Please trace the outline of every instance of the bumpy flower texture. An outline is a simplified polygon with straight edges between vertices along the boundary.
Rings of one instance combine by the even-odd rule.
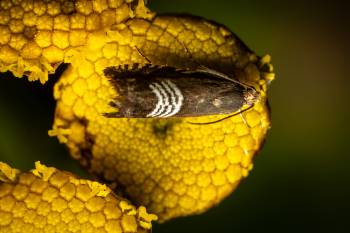
[[[28,172],[23,173],[10,167],[6,164],[0,162],[0,233],[6,233],[40,232],[51,233],[71,233],[75,232],[94,233],[148,232],[151,227],[151,221],[158,219],[155,215],[147,213],[145,207],[136,208],[123,198],[117,196],[105,185],[99,183],[77,178],[68,172],[60,171],[54,168],[47,167],[37,162],[36,168]]]
[[[54,94],[57,104],[53,127],[49,134],[56,137],[68,147],[73,158],[78,160],[88,171],[100,178],[103,183],[117,188],[129,198],[132,203],[145,206],[150,212],[158,215],[160,222],[176,217],[200,213],[217,204],[234,190],[252,168],[252,159],[261,147],[270,124],[269,111],[267,104],[267,86],[274,76],[269,56],[259,57],[252,52],[231,32],[225,27],[214,22],[188,15],[156,15],[146,7],[143,0],[87,0],[65,1],[1,0],[0,5],[0,71],[10,71],[17,77],[25,75],[31,80],[47,81],[48,73],[53,73],[60,63],[69,63],[68,67],[55,85]],[[211,116],[192,118],[148,119],[111,119],[104,117],[103,113],[114,111],[109,105],[110,100],[118,94],[104,75],[104,69],[111,66],[136,63],[145,64],[148,60],[157,65],[168,65],[178,67],[186,67],[191,63],[201,64],[227,74],[234,74],[237,80],[253,86],[260,92],[260,98],[254,107],[244,113],[217,123],[204,125],[191,124],[187,122],[212,122],[223,116]],[[18,185],[27,193],[32,193],[33,201],[41,199],[36,192],[29,192],[33,184],[23,178],[18,181]],[[17,199],[14,191],[15,184],[5,184],[2,189],[8,199]],[[52,213],[47,212],[43,215],[29,215],[41,218],[63,214],[51,207]],[[38,176],[31,173],[23,173],[30,180],[39,180]],[[39,181],[43,183],[59,192],[58,187],[44,180]],[[32,197],[27,195],[22,208],[30,210],[26,202]],[[61,201],[69,205],[68,201],[61,197]],[[2,224],[6,223],[7,218],[2,218]],[[100,197],[101,202],[109,202]],[[96,213],[101,214],[102,209]],[[107,222],[106,215],[103,219]]]

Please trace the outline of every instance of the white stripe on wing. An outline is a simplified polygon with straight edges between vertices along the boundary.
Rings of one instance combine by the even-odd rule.
[[[155,114],[159,111],[161,107],[163,102],[163,98],[161,94],[157,88],[158,87],[156,87],[152,84],[149,85],[149,86],[154,94],[155,94],[157,98],[157,102],[156,106],[152,112],[147,115],[147,117],[154,117]]]
[[[162,86],[163,86],[168,93],[169,93],[171,98],[170,97],[171,102],[167,107],[166,105],[167,109],[163,114],[159,115],[159,117],[167,117],[167,115],[171,113],[175,106],[176,98],[176,97],[173,91],[168,85],[168,84],[163,81],[161,81]]]
[[[163,117],[169,117],[174,115],[178,113],[181,109],[183,102],[184,98],[181,91],[180,90],[174,83],[169,80],[164,81],[169,85],[169,87],[173,89],[177,98],[177,100],[178,101],[174,102],[174,106],[173,111],[165,116]]]
[[[174,115],[178,113],[181,109],[183,102],[184,98],[182,93],[178,87],[174,83],[169,80],[164,80],[166,81],[161,81],[161,84],[157,83],[153,83],[149,85],[152,91],[157,97],[157,102],[156,106],[152,112],[147,115],[147,117],[169,117]],[[169,101],[170,98],[170,103]]]
[[[161,92],[162,96],[165,99],[162,99],[161,109],[155,113],[153,117],[157,117],[166,111],[165,109],[169,104],[169,100],[168,96],[166,92],[160,84],[156,83],[154,83],[155,87]]]

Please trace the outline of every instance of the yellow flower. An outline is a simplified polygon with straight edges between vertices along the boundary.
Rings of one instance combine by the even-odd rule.
[[[115,195],[107,186],[99,183],[87,180],[79,179],[69,173],[45,166],[37,162],[36,168],[29,172],[21,173],[5,164],[0,162],[0,232],[12,233],[19,232],[52,232],[60,233],[87,232],[115,233],[121,232],[147,232],[151,227],[151,221],[158,219],[155,215],[146,213],[145,207],[136,208],[120,197]]]
[[[54,95],[57,102],[55,121],[52,129],[49,134],[56,137],[70,149],[71,155],[90,171],[108,184],[121,186],[132,202],[144,205],[152,212],[159,216],[161,222],[175,217],[201,213],[219,202],[233,191],[252,168],[252,159],[261,147],[270,124],[266,93],[268,84],[274,77],[269,56],[259,58],[225,27],[198,17],[179,15],[167,15],[157,16],[146,8],[143,1],[105,0],[79,0],[70,5],[67,1],[33,1],[7,1],[1,2],[0,23],[0,71],[10,70],[17,76],[28,74],[30,80],[46,81],[48,73],[54,72],[57,65],[63,62],[70,64],[56,85]],[[195,118],[157,119],[107,119],[102,114],[114,110],[107,104],[117,94],[103,73],[105,68],[122,64],[147,63],[146,58],[155,64],[187,67],[193,61],[229,74],[235,74],[240,81],[251,84],[259,91],[261,98],[249,111],[218,123],[206,125],[194,125],[187,122],[211,122],[223,117],[215,116]]]

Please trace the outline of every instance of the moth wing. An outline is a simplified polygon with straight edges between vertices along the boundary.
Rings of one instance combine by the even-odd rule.
[[[107,113],[103,116],[114,118],[120,118],[124,117],[133,118],[146,118],[148,113],[152,111],[152,108],[156,103],[155,97],[149,86],[152,81],[153,73],[162,72],[158,70],[165,70],[162,68],[153,66],[149,64],[141,66],[138,64],[134,64],[130,67],[128,65],[109,67],[104,70],[105,76],[108,78],[112,85],[116,90],[117,94],[110,103],[110,106],[119,110],[118,112]]]

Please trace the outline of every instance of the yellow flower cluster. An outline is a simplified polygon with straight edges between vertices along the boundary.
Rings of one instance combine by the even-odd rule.
[[[93,43],[93,36],[104,29],[124,21],[131,17],[139,16],[148,17],[148,14],[143,7],[143,3],[141,0],[139,5],[135,5],[134,1],[126,0],[78,0],[74,1],[64,0],[52,0],[46,1],[42,0],[0,0],[0,73],[9,70],[16,76],[21,77],[23,74],[28,75],[29,80],[39,80],[43,83],[47,81],[48,73],[53,73],[59,64],[65,62],[69,62],[70,57],[89,43]]]
[[[51,233],[98,233],[148,232],[151,227],[151,221],[156,220],[156,216],[146,212],[144,206],[137,209],[127,201],[117,196],[106,186],[96,182],[80,179],[67,172],[61,171],[54,168],[47,167],[37,162],[36,168],[29,172],[20,173],[18,170],[14,169],[3,163],[0,163],[0,233],[6,233],[40,232]]]
[[[266,98],[267,84],[274,78],[269,56],[260,59],[226,28],[213,22],[197,17],[182,15],[168,15],[156,16],[145,7],[143,1],[118,0],[36,1],[24,0],[20,1],[8,0],[0,2],[0,71],[10,70],[16,75],[28,74],[31,80],[47,81],[47,72],[53,72],[59,63],[71,63],[56,85],[54,93],[57,104],[54,126],[49,134],[56,137],[70,149],[73,158],[77,159],[90,172],[100,177],[107,184],[120,186],[132,202],[146,206],[148,210],[158,215],[161,222],[175,217],[201,213],[219,202],[233,191],[252,168],[252,159],[261,147],[270,124],[269,112]],[[187,122],[212,122],[224,116],[213,116],[196,118],[152,119],[110,119],[103,117],[103,113],[113,111],[108,103],[117,94],[103,73],[105,68],[122,64],[147,63],[146,59],[155,64],[185,67],[192,63],[199,63],[225,73],[234,73],[240,81],[252,85],[260,92],[261,98],[249,111],[218,123],[205,125],[194,125]]]

